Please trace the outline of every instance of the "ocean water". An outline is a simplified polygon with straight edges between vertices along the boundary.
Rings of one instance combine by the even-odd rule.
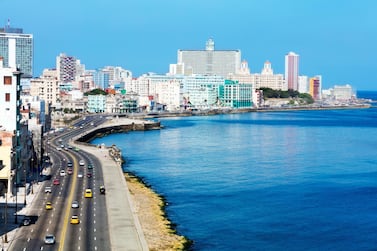
[[[95,144],[115,144],[120,147],[127,162],[124,169],[135,173],[145,179],[155,191],[165,196],[169,204],[166,209],[168,216],[177,226],[177,231],[194,241],[193,250],[377,250],[377,108],[351,110],[301,111],[251,113],[196,117],[161,118],[162,130],[116,134],[94,140]]]

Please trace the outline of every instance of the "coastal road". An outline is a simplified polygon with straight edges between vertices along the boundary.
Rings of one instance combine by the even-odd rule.
[[[68,148],[68,142],[73,136],[83,133],[79,125],[77,130],[72,130],[60,132],[49,136],[49,143],[47,148],[52,163],[51,174],[51,179],[44,181],[43,187],[48,186],[52,187],[52,193],[44,194],[44,187],[35,198],[33,204],[29,209],[28,215],[32,215],[35,222],[29,226],[24,226],[18,231],[16,239],[12,246],[11,250],[104,250],[108,250],[111,245],[109,237],[105,196],[99,193],[99,186],[103,184],[103,178],[100,163],[94,156],[80,151],[75,151],[74,148]],[[44,244],[44,236],[49,233],[54,234],[56,238],[56,245],[48,245]],[[70,219],[72,215],[76,215],[80,218],[80,223],[76,225],[70,224]],[[92,189],[93,193],[93,198],[84,198],[84,191],[88,188]],[[67,174],[67,162],[73,163],[73,174]],[[79,208],[71,208],[72,200],[77,200],[79,204]],[[47,201],[52,203],[53,209],[49,210],[44,209]],[[52,185],[54,179],[59,179],[60,185]],[[61,169],[66,171],[64,176],[60,176]],[[80,160],[84,161],[85,165],[79,165]],[[83,177],[78,177],[79,172],[83,174]],[[66,146],[61,149],[60,145]],[[87,167],[91,165],[91,170]]]

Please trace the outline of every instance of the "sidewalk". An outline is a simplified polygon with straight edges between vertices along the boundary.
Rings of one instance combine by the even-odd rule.
[[[41,187],[44,183],[39,182],[33,184],[32,188],[27,187],[26,191],[30,190],[26,195],[26,206],[24,205],[25,201],[25,188],[20,186],[17,195],[17,223],[15,223],[16,197],[12,195],[7,195],[7,199],[5,196],[0,196],[0,208],[1,216],[0,233],[1,251],[9,250],[10,247],[17,234],[19,227],[24,215],[28,215],[30,209],[35,196],[37,196]],[[5,223],[5,211],[7,211],[6,224]]]

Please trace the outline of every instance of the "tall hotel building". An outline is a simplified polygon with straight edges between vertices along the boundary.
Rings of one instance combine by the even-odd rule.
[[[298,89],[299,66],[299,55],[298,55],[293,52],[289,52],[285,57],[285,78],[286,84],[288,89],[295,90],[297,91]]]
[[[177,74],[192,75],[190,74],[205,75],[217,75],[225,77],[231,73],[235,73],[240,69],[241,61],[241,50],[215,50],[215,45],[213,40],[209,39],[206,43],[206,50],[178,50],[177,57],[177,66],[182,66],[180,72],[176,72]]]
[[[66,54],[62,53],[56,58],[56,60],[57,76],[59,81],[63,82],[61,83],[66,83],[74,81],[76,77],[78,61],[75,57],[71,56],[67,56]]]
[[[24,34],[23,29],[17,28],[11,28],[8,21],[8,25],[3,28],[0,28],[0,55],[3,59],[3,63],[4,67],[11,67],[18,68],[23,73],[22,77],[33,77],[33,35],[29,34]]]

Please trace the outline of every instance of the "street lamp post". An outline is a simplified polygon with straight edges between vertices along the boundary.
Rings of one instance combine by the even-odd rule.
[[[8,243],[8,239],[7,234],[8,231],[7,226],[7,210],[8,202],[7,197],[8,199],[8,193],[5,193],[6,202],[5,207],[5,232],[4,239],[4,243]]]
[[[26,204],[26,193],[27,195],[26,186],[26,167],[24,164],[24,207]]]
[[[16,201],[15,206],[15,224],[18,224],[17,213],[18,209],[17,202],[17,169],[16,167],[15,176],[16,177],[15,180],[14,184],[15,186],[15,203]]]

